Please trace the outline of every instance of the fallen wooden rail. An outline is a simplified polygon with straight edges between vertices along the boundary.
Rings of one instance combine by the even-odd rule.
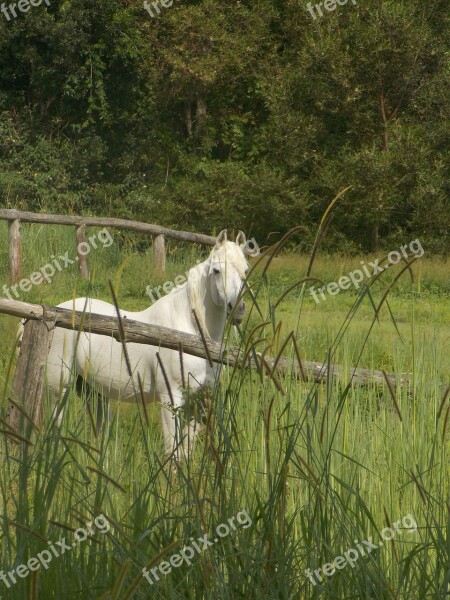
[[[122,322],[125,335],[125,341],[146,344],[166,348],[178,351],[181,343],[184,353],[207,359],[210,358],[213,362],[226,364],[231,366],[242,365],[244,359],[242,350],[235,347],[227,348],[211,340],[202,341],[201,337],[163,327],[148,324],[124,318]],[[121,337],[118,318],[91,313],[86,313],[50,306],[32,304],[4,299],[0,299],[0,312],[27,319],[55,323],[58,327],[74,330],[81,329],[92,333],[111,336],[120,341]],[[385,378],[382,371],[375,371],[359,368],[346,369],[337,365],[330,365],[329,370],[326,364],[308,361],[302,361],[301,367],[297,360],[281,357],[276,363],[276,368],[281,372],[292,372],[298,376],[302,375],[302,367],[307,379],[322,382],[330,378],[351,380],[356,384],[365,385],[370,383],[385,384]],[[406,382],[406,375],[399,379],[393,374],[388,374],[388,380],[395,386]],[[264,362],[271,370],[275,365],[275,359],[265,357]],[[249,360],[249,366],[256,366],[254,353]],[[259,354],[255,355],[259,361]]]
[[[268,372],[277,387],[284,393],[278,374],[293,375],[299,378],[321,382],[331,379],[343,379],[362,385],[372,383],[388,385],[392,394],[396,385],[403,385],[405,377],[398,379],[392,374],[357,368],[348,369],[338,366],[306,361],[294,360],[283,357],[276,359],[264,357],[255,352],[248,352],[245,357],[242,350],[235,347],[227,348],[211,340],[204,340],[199,336],[123,318],[112,317],[91,313],[69,310],[58,307],[26,303],[12,300],[0,299],[0,313],[27,319],[12,388],[13,398],[9,398],[6,420],[2,422],[6,429],[0,430],[10,438],[31,443],[27,437],[23,437],[25,423],[29,423],[35,428],[39,428],[42,411],[42,400],[45,377],[46,360],[55,327],[87,331],[97,334],[110,336],[119,341],[146,344],[179,351],[181,346],[182,352],[206,359],[212,362],[256,368]]]

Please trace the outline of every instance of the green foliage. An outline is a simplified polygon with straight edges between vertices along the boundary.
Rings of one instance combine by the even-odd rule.
[[[50,8],[43,5],[8,21],[0,18],[0,205],[40,210],[115,215],[208,232],[228,226],[246,229],[265,243],[272,232],[284,233],[298,223],[314,228],[327,203],[344,187],[353,186],[337,206],[328,237],[329,247],[374,250],[419,237],[429,252],[448,252],[450,240],[445,234],[450,215],[446,146],[448,77],[445,70],[447,35],[444,24],[445,0],[424,3],[419,0],[371,0],[343,5],[313,21],[303,0],[247,0],[243,1],[179,0],[152,19],[138,0],[126,4],[118,0],[52,0]]]

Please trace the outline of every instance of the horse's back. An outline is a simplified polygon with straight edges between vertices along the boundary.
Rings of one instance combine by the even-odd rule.
[[[81,297],[58,304],[58,307],[81,312],[101,314],[107,316],[116,316],[116,311],[115,306],[105,301],[89,298]]]
[[[123,353],[122,344],[110,336],[94,334],[94,333],[65,330],[57,328],[51,346],[48,362],[48,378],[50,387],[60,387],[62,378],[66,386],[71,376],[80,376],[108,397],[125,399],[134,396],[134,386],[129,376]],[[99,314],[107,316],[118,316],[114,305],[96,299],[78,298],[61,303],[58,307],[81,312]],[[128,344],[128,351],[133,372],[143,367],[144,357],[144,350],[142,346],[134,344]],[[147,369],[143,369],[144,390],[148,395],[150,384],[150,374]],[[121,317],[140,320],[140,313],[120,310]]]

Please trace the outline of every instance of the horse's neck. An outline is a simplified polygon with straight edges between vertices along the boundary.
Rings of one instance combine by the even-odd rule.
[[[193,331],[198,332],[198,326],[195,318],[193,314],[194,309],[203,333],[206,338],[210,338],[219,343],[222,341],[226,323],[226,311],[214,303],[210,289],[207,283],[207,274],[204,270],[200,275],[202,280],[201,284],[194,295],[190,297],[188,290],[188,283],[184,284],[175,296],[171,294],[165,297],[141,313],[142,320],[150,323],[159,322],[163,319],[159,314],[155,315],[155,308],[158,304],[162,309],[160,302],[164,303],[166,310],[172,311],[176,311],[175,315],[176,327],[174,323],[173,326],[177,329],[184,330],[188,323],[190,323]],[[159,317],[155,320],[155,316]]]
[[[203,280],[202,285],[204,292],[196,305],[190,307],[191,311],[195,309],[197,317],[204,334],[220,344],[222,340],[226,322],[226,312],[223,308],[216,305],[213,300],[209,285],[207,285],[207,275],[203,271],[202,276]],[[194,322],[195,329],[199,329],[195,321],[195,317],[192,315]]]
[[[222,307],[218,307],[213,301],[209,289],[205,296],[204,303],[202,306],[204,313],[203,317],[209,336],[215,341],[221,344],[226,324],[226,313]]]

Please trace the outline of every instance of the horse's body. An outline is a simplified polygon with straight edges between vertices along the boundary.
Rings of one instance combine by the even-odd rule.
[[[132,378],[128,372],[121,343],[111,337],[56,328],[47,360],[47,380],[50,389],[59,397],[74,376],[81,377],[105,398],[134,402],[140,399],[137,375],[140,374],[145,402],[159,401],[162,407],[162,420],[166,451],[170,453],[182,438],[190,437],[191,441],[198,430],[198,424],[192,421],[188,431],[179,433],[172,408],[177,409],[184,404],[182,382],[193,391],[214,381],[217,366],[210,367],[205,359],[183,354],[184,378],[181,372],[181,363],[178,351],[133,343],[126,344],[131,365]],[[241,322],[246,307],[239,296],[248,266],[243,251],[246,237],[240,232],[235,243],[227,241],[226,233],[222,232],[218,237],[216,245],[207,260],[190,270],[187,282],[142,312],[119,311],[122,317],[198,335],[199,331],[193,313],[194,309],[205,335],[218,342],[222,342],[227,316],[232,310],[236,321]],[[117,317],[115,306],[106,302],[94,299],[79,298],[58,305],[63,308]],[[167,377],[166,383],[156,356],[158,351]]]

